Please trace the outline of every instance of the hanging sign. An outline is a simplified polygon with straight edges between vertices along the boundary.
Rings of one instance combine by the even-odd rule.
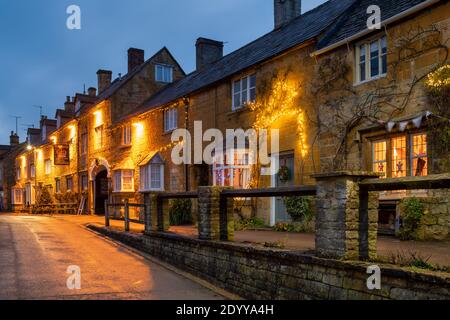
[[[54,147],[54,164],[57,165],[69,165],[70,163],[69,150],[69,145],[65,144],[56,144]]]

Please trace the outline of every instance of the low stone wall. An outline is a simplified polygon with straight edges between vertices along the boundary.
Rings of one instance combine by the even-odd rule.
[[[222,288],[247,299],[286,299],[293,300],[316,299],[345,300],[362,299],[441,299],[450,300],[450,277],[408,271],[390,266],[382,266],[381,281],[382,289],[371,291],[367,289],[367,263],[356,263],[325,259],[279,250],[267,249],[232,243],[196,240],[166,233],[150,233],[146,235],[132,235],[96,226],[90,226],[90,228],[158,258],[208,281]]]
[[[450,205],[448,197],[427,197],[425,198],[419,198],[424,205],[424,213],[419,227],[416,233],[416,240],[444,240],[448,239],[450,230]],[[401,204],[400,207],[400,215],[403,216],[404,208]]]

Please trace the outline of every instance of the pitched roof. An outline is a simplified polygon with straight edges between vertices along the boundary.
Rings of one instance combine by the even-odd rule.
[[[123,76],[114,80],[109,87],[108,87],[102,92],[97,96],[96,104],[110,97],[136,75],[158,55],[163,51],[167,51],[170,56],[177,64],[177,65],[184,75],[184,71],[173,56],[169,50],[165,47],[161,49],[143,63],[134,69],[130,72]]]
[[[378,5],[381,10],[381,20],[385,21],[397,15],[422,3],[426,2],[426,0],[357,0],[336,22],[333,26],[324,36],[317,46],[319,50],[330,46],[357,34],[363,31],[367,30],[367,19],[370,17],[367,13],[367,8],[372,5]]]
[[[196,71],[179,80],[168,86],[150,98],[138,112],[150,109],[164,105],[182,97],[219,81],[282,53],[296,46],[315,38],[333,23],[355,0],[330,0],[325,3],[295,19],[290,23],[265,35],[243,47],[225,56],[202,71]]]

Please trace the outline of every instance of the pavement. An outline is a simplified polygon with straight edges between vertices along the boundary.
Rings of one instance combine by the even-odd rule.
[[[135,253],[127,248],[99,236],[83,227],[83,223],[92,221],[92,217],[63,217],[0,215],[0,300],[34,299],[100,300],[121,299],[154,300],[216,300],[225,298],[209,288],[205,287],[198,282],[162,265]],[[76,283],[76,273],[67,273],[69,266],[79,267],[81,289],[68,289]]]

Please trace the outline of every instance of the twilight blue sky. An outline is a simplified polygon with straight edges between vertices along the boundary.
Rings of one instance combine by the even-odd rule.
[[[62,107],[66,96],[83,91],[83,87],[97,86],[96,71],[101,68],[113,71],[114,76],[127,73],[127,48],[132,47],[144,49],[147,58],[164,46],[168,47],[187,73],[195,69],[195,40],[200,36],[225,41],[225,54],[231,52],[273,29],[273,0],[41,0],[37,1],[23,0],[0,0],[0,144],[9,144],[9,132],[15,129],[15,121],[11,116],[21,116],[19,124],[19,136],[24,140],[27,125],[34,124],[37,128],[39,119],[39,109],[32,106],[42,105],[44,115],[54,117],[55,109]],[[66,8],[72,4],[80,5],[81,11],[82,30],[71,30],[66,29]],[[326,1],[324,0],[303,0],[303,11],[306,11]]]

